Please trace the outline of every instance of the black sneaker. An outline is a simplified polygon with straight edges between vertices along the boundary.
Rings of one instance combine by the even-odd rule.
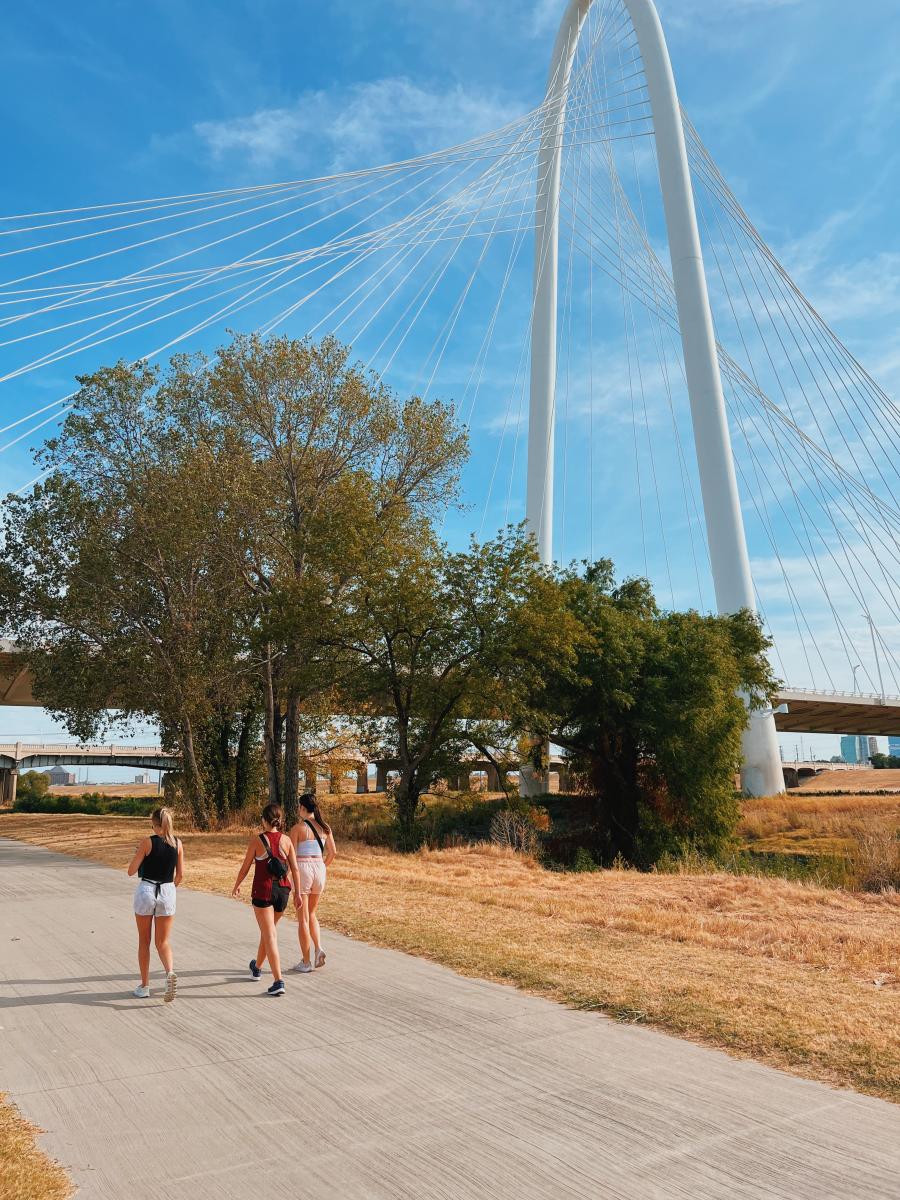
[[[256,979],[254,980],[261,978],[262,972],[258,967],[255,958],[250,960],[249,967],[251,978]]]
[[[267,995],[276,996],[282,996],[285,992],[285,983],[281,980],[276,980],[267,990]]]

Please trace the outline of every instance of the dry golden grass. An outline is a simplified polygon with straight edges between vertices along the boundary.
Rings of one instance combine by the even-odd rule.
[[[64,1171],[38,1148],[35,1141],[37,1130],[22,1118],[17,1109],[0,1095],[0,1199],[5,1200],[63,1200],[72,1195],[73,1188]]]
[[[845,791],[856,793],[890,789],[900,790],[900,769],[861,769],[856,770],[824,771],[818,775],[804,779],[798,789],[792,789],[792,793],[807,791]]]
[[[571,1005],[607,1012],[620,1019],[644,1021],[683,1036],[816,1078],[900,1101],[900,895],[860,895],[774,879],[713,874],[644,875],[623,870],[568,875],[546,871],[530,860],[485,845],[402,855],[358,845],[341,846],[323,905],[323,919],[331,929],[439,961],[463,973],[508,982]],[[145,819],[13,815],[2,818],[0,834],[122,867],[146,826]],[[185,835],[186,885],[221,894],[230,890],[247,834],[233,832]]]
[[[158,786],[155,781],[148,784],[124,783],[78,783],[74,785],[52,785],[47,789],[50,795],[65,795],[76,798],[85,793],[96,793],[102,796],[113,797],[127,797],[154,798],[158,792]],[[164,802],[160,795],[160,803]]]
[[[754,849],[766,851],[829,854],[850,854],[860,837],[895,832],[900,828],[900,795],[875,795],[863,793],[819,796],[792,791],[786,794],[743,801],[739,835],[751,843]]]

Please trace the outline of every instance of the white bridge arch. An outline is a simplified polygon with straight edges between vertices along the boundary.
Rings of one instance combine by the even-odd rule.
[[[624,0],[641,54],[652,116],[664,210],[716,602],[721,614],[756,607],[707,287],[680,107],[666,40],[653,0]],[[578,38],[594,0],[569,0],[554,46],[545,100],[546,108],[538,159],[526,510],[543,562],[552,562],[554,429],[557,368],[557,305],[559,218],[563,133],[569,84]],[[743,787],[754,796],[782,792],[784,785],[773,713],[754,712],[744,736]]]

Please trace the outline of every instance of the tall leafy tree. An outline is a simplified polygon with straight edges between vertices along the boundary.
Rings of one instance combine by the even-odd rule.
[[[48,441],[37,457],[50,474],[27,497],[9,497],[5,505],[0,600],[3,622],[34,670],[36,696],[80,738],[97,738],[113,723],[126,724],[135,717],[156,717],[167,740],[182,753],[184,786],[197,822],[205,826],[213,814],[209,756],[202,752],[213,727],[242,713],[251,718],[255,685],[248,658],[243,594],[220,552],[227,506],[228,458],[224,444],[196,436],[205,413],[197,363],[178,357],[165,373],[144,364],[119,364],[84,378],[59,436]]]
[[[635,579],[616,584],[612,564],[607,559],[560,578],[568,609],[584,632],[575,670],[548,670],[534,694],[529,726],[568,751],[583,788],[595,801],[597,850],[602,860],[611,861],[618,855],[641,867],[689,842],[705,853],[717,854],[732,836],[738,813],[734,782],[741,758],[741,736],[748,718],[743,695],[754,709],[770,703],[777,686],[765,653],[769,644],[755,616],[745,611],[725,617],[659,610],[647,581]]]
[[[539,564],[533,542],[521,529],[510,529],[482,545],[473,541],[466,552],[449,553],[423,530],[400,546],[395,543],[370,556],[365,574],[356,579],[348,596],[348,622],[334,633],[343,649],[356,659],[351,678],[358,709],[389,714],[371,719],[368,734],[385,756],[397,760],[399,776],[393,795],[402,847],[414,846],[421,796],[458,761],[472,741],[467,731],[468,720],[496,717],[526,719],[522,707],[552,661],[560,671],[573,656],[578,626],[567,610],[557,583]]]
[[[265,709],[264,738],[269,795],[292,815],[296,811],[301,727],[318,713],[323,723],[336,708],[344,666],[336,639],[324,640],[321,632],[341,619],[344,593],[365,566],[368,556],[401,540],[410,522],[419,522],[454,499],[468,443],[449,405],[412,398],[401,403],[383,384],[351,361],[349,349],[330,336],[319,342],[239,336],[219,352],[208,376],[210,406],[233,440],[231,515],[241,534],[230,546],[239,554],[235,568],[254,613],[254,645]]]

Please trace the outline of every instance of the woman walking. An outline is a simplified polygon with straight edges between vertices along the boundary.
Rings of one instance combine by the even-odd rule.
[[[279,996],[285,993],[278,948],[276,928],[286,908],[290,896],[292,879],[295,892],[295,904],[299,906],[300,882],[295,851],[290,839],[281,832],[283,813],[281,807],[275,804],[268,804],[262,812],[263,831],[251,838],[231,895],[239,897],[242,882],[254,864],[254,871],[251,892],[251,899],[260,934],[257,956],[249,962],[251,978],[261,978],[263,964],[268,960],[274,981],[267,991],[268,995]]]
[[[317,913],[318,904],[326,883],[326,870],[336,856],[336,848],[332,830],[322,816],[314,793],[305,793],[298,799],[299,819],[289,835],[296,853],[300,883],[300,902],[297,906],[299,939],[302,958],[293,970],[306,974],[325,964],[326,956],[321,944],[321,933]]]
[[[141,982],[132,994],[141,999],[150,997],[149,983],[151,934],[155,932],[155,945],[166,974],[166,988],[163,998],[165,1002],[172,1002],[176,996],[177,979],[173,966],[173,955],[169,940],[176,909],[176,890],[183,878],[183,844],[174,834],[172,809],[160,806],[151,813],[151,835],[140,842],[128,868],[128,876],[139,875],[139,882],[135,890],[133,906],[139,935],[138,956]]]

